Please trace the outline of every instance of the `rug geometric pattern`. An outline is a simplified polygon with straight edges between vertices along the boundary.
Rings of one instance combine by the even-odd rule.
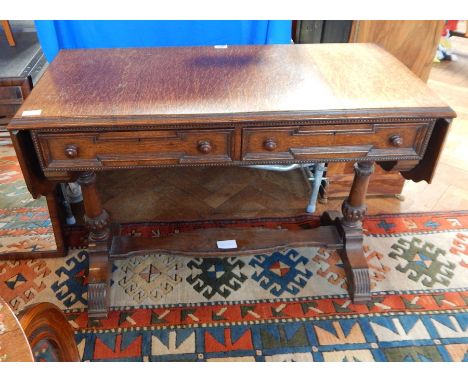
[[[366,217],[364,245],[373,287],[371,302],[364,304],[354,304],[348,299],[343,267],[338,252],[320,248],[293,248],[252,256],[213,259],[191,258],[155,254],[115,261],[112,273],[111,300],[112,308],[107,319],[97,320],[89,326],[87,314],[87,273],[88,259],[86,249],[73,249],[66,258],[22,261],[0,261],[0,294],[17,312],[33,302],[50,301],[64,310],[74,330],[82,359],[92,361],[409,361],[468,361],[468,212],[386,215]],[[138,234],[162,230],[155,222],[152,227],[144,226]]]
[[[0,218],[0,254],[11,252],[25,252],[48,251],[56,250],[56,245],[45,199],[44,197],[34,200],[28,190],[22,175],[20,167],[12,145],[10,139],[0,138]]]

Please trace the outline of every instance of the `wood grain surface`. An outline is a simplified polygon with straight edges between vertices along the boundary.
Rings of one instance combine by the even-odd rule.
[[[441,31],[444,21],[438,20],[354,20],[349,41],[355,43],[375,43],[389,52],[403,63],[416,75],[424,81],[428,79],[432,64],[441,35]],[[330,164],[327,169],[327,177],[329,181],[327,192],[329,197],[345,195],[351,184],[353,176],[353,169],[339,167],[335,164]],[[385,174],[373,175],[368,190],[368,194],[382,195],[401,194],[405,179],[397,173],[387,173]]]
[[[75,340],[73,330],[64,314],[58,307],[51,303],[45,302],[41,302],[27,307],[19,315],[19,321],[29,342],[31,348],[36,349],[40,344],[44,342],[48,343],[52,351],[57,357],[56,361],[69,362],[80,362],[79,352]]]
[[[57,125],[63,127],[90,124],[160,123],[177,123],[183,121],[218,121],[227,122],[236,120],[275,119],[312,117],[348,114],[358,116],[386,115],[403,116],[405,110],[415,115],[415,110],[436,112],[438,117],[454,117],[453,111],[404,65],[387,52],[373,44],[303,44],[299,45],[230,46],[225,49],[210,47],[119,49],[62,50],[53,62],[11,122],[9,128],[42,128]],[[40,116],[21,116],[24,110],[41,110]]]
[[[0,297],[0,361],[7,362],[33,362],[34,360],[32,352],[25,333],[22,328],[16,316],[6,302]]]
[[[377,44],[392,54],[408,67],[411,71],[424,81],[428,79],[437,47],[441,37],[441,33],[444,22],[443,20],[358,20],[353,22],[353,30],[350,37],[350,42],[359,43],[375,43]]]
[[[122,255],[154,248],[151,240],[127,244],[119,241],[117,233],[109,230],[112,220],[100,201],[94,170],[166,166],[244,165],[250,163],[288,163],[336,161],[358,161],[350,194],[342,206],[343,218],[332,212],[321,217],[325,225],[335,225],[344,244],[343,259],[353,300],[361,302],[370,300],[370,283],[368,269],[362,250],[362,220],[366,211],[365,196],[374,161],[390,161],[389,168],[397,166],[400,171],[412,169],[421,160],[430,164],[423,169],[433,169],[435,162],[426,158],[424,153],[435,123],[455,116],[454,112],[405,66],[376,45],[288,45],[228,47],[222,50],[212,47],[62,51],[10,124],[9,129],[38,129],[30,133],[45,177],[60,180],[53,173],[81,172],[78,181],[82,187],[86,222],[89,229],[89,258],[88,313],[91,318],[106,316],[109,304],[109,244],[113,236],[120,248],[116,253]],[[241,249],[270,248],[279,245],[269,232],[243,232],[239,234]],[[194,240],[166,242],[166,252],[177,252],[179,245],[191,249]],[[280,244],[303,242],[303,238],[289,233]],[[21,116],[25,110],[39,110],[36,116]],[[431,173],[424,172],[418,179],[431,179]],[[435,159],[440,145],[429,151]],[[138,203],[136,196],[127,194],[134,204]]]
[[[114,236],[110,253],[111,258],[127,257],[156,251],[173,255],[179,255],[205,257],[247,255],[269,253],[294,246],[300,247],[317,246],[335,249],[341,249],[343,244],[337,230],[334,226],[325,226],[310,230],[299,230],[252,228],[215,228],[190,231],[159,238],[137,238],[125,236]],[[235,248],[221,249],[217,246],[218,241],[233,240],[237,243]]]

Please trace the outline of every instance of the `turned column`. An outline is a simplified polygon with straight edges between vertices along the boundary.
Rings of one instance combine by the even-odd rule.
[[[354,302],[365,302],[370,300],[370,280],[368,266],[363,250],[363,242],[362,221],[367,210],[365,200],[370,177],[374,170],[374,166],[373,162],[364,161],[356,163],[354,168],[355,174],[352,186],[348,198],[342,203],[342,217],[339,222],[339,227],[343,237],[344,249],[342,252],[342,258],[347,276],[350,295]]]
[[[103,209],[96,186],[96,174],[93,172],[84,172],[79,177],[77,181],[80,185],[82,189],[84,207],[85,211],[85,221],[89,231],[88,249],[89,257],[88,296],[88,318],[98,318],[107,317],[107,313],[109,305],[109,290],[110,264],[109,260],[110,220],[109,214]]]
[[[365,202],[366,195],[370,177],[374,170],[373,162],[357,162],[354,167],[355,174],[349,196],[342,204],[342,210],[343,216],[342,221],[343,225],[352,228],[358,228],[362,226],[362,221],[367,209]]]

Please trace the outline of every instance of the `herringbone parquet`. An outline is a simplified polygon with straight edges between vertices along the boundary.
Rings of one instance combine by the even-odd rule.
[[[255,217],[290,216],[304,213],[310,189],[308,183],[300,170],[282,173],[244,168],[192,168],[132,170],[124,176],[119,172],[102,173],[98,178],[101,194],[106,208],[111,212],[114,219],[120,221],[183,220]],[[137,202],[123,202],[122,195],[133,195],[138,194]]]

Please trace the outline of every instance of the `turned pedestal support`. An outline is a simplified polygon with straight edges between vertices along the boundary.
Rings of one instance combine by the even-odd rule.
[[[98,318],[107,317],[107,313],[109,305],[109,292],[110,272],[109,249],[111,236],[109,227],[110,221],[109,214],[103,208],[95,185],[96,177],[95,172],[83,172],[77,180],[82,189],[85,214],[85,221],[89,231],[89,242],[88,246],[89,260],[88,293],[88,314],[89,318]]]
[[[355,176],[349,196],[342,204],[342,215],[329,211],[322,216],[323,225],[334,225],[333,229],[326,227],[315,229],[313,233],[307,232],[294,233],[261,231],[256,233],[247,233],[243,231],[218,232],[207,237],[197,236],[192,238],[179,236],[158,239],[144,239],[140,238],[136,241],[130,238],[117,236],[111,237],[109,214],[103,208],[96,187],[96,175],[92,172],[82,173],[78,181],[82,188],[85,213],[85,220],[89,230],[89,250],[88,314],[90,319],[107,317],[109,303],[110,257],[117,258],[141,254],[156,250],[165,253],[204,256],[250,254],[260,250],[264,252],[274,248],[282,248],[289,245],[307,245],[326,246],[330,248],[341,248],[341,254],[347,276],[350,295],[354,302],[364,302],[370,300],[370,281],[368,267],[363,251],[363,242],[362,221],[366,211],[365,200],[369,179],[374,167],[372,162],[358,162],[355,167]],[[213,247],[213,238],[222,235],[237,238],[242,245],[233,253],[227,253]]]
[[[370,300],[370,281],[368,265],[363,250],[363,240],[362,221],[367,210],[365,203],[365,199],[370,177],[374,170],[374,163],[365,161],[367,162],[357,162],[354,168],[355,175],[349,196],[342,204],[342,217],[331,217],[329,213],[325,219],[329,221],[333,219],[343,240],[343,248],[340,253],[343,261],[348,282],[349,294],[355,303],[366,302]]]

